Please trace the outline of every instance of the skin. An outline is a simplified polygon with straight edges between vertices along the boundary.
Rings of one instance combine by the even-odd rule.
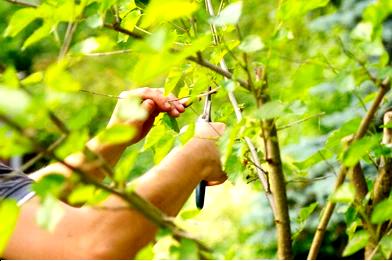
[[[16,227],[3,256],[8,259],[132,259],[139,250],[154,238],[158,228],[136,210],[132,209],[114,210],[109,209],[128,206],[123,200],[113,195],[101,204],[107,209],[99,209],[86,206],[82,207],[74,207],[62,202],[60,203],[64,211],[63,217],[52,233],[40,228],[35,222],[35,218],[40,205],[39,199],[34,197],[23,205]],[[225,128],[223,123],[201,123],[196,126],[195,137],[182,147],[173,149],[161,162],[141,177],[135,181],[137,193],[170,216],[175,216],[182,207],[194,189],[201,180],[207,180],[208,185],[216,185],[225,181],[226,177],[221,168],[216,141]],[[139,141],[145,136],[152,127],[155,117],[160,113],[167,113],[173,117],[177,117],[186,110],[179,100],[169,102],[176,99],[172,95],[165,97],[160,89],[142,88],[122,93],[119,97],[140,97],[142,101],[141,106],[147,111],[147,117],[142,120],[127,120],[119,119],[116,114],[118,103],[108,125],[125,124],[135,127],[137,131],[136,135],[130,140],[121,144],[102,144],[95,138],[89,141],[87,146],[102,157],[111,167],[115,165],[126,147]],[[83,154],[79,153],[66,157],[66,162],[87,172],[90,176],[100,180],[104,177],[104,172],[95,164],[90,163]],[[36,180],[51,173],[60,173],[68,177],[72,173],[68,168],[59,163],[54,163],[32,174]]]

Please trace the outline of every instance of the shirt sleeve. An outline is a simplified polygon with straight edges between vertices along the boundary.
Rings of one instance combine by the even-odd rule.
[[[7,166],[0,163],[0,200],[9,198],[14,199],[21,205],[29,199],[35,195],[35,194],[32,190],[31,186],[34,180],[31,179],[21,171],[15,170]]]

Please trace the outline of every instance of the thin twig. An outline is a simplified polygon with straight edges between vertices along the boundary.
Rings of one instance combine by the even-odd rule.
[[[7,2],[18,5],[28,7],[32,7],[34,8],[38,6],[35,4],[22,1],[16,0],[6,0]]]
[[[82,54],[83,56],[90,57],[97,57],[106,56],[117,55],[121,54],[130,53],[134,51],[131,49],[125,49],[123,50],[119,50],[104,52],[90,53],[86,53]]]
[[[159,227],[163,227],[167,228],[175,235],[184,238],[192,240],[200,247],[204,249],[209,249],[202,242],[190,235],[182,229],[178,227],[173,223],[173,219],[162,212],[155,206],[138,195],[134,190],[127,193],[119,191],[100,182],[91,177],[81,169],[70,164],[56,155],[53,151],[49,152],[35,138],[35,136],[30,133],[25,131],[22,127],[7,116],[0,114],[0,120],[2,121],[17,131],[23,136],[29,139],[38,151],[47,151],[50,156],[55,160],[71,170],[79,176],[83,182],[94,185],[94,186],[120,198],[129,204],[130,207],[134,208]]]
[[[277,127],[278,132],[279,131],[284,129],[289,128],[295,125],[299,124],[316,117],[319,117],[325,114],[325,112],[322,112],[320,113],[306,117],[302,119],[295,121],[285,125]]]

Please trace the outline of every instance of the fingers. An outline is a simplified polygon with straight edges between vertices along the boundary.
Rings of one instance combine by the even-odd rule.
[[[155,110],[159,112],[167,112],[170,116],[174,117],[178,117],[182,113],[185,111],[185,107],[181,104],[175,96],[171,94],[168,96],[164,96],[163,89],[153,88],[149,88],[140,88],[128,91],[122,92],[120,95],[121,98],[132,97],[138,96],[143,100],[151,100],[156,104]]]
[[[227,176],[222,176],[222,177],[216,180],[212,181],[207,181],[207,186],[214,186],[219,185],[223,183],[227,180]]]

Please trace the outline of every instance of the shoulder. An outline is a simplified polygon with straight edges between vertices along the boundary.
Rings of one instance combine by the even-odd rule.
[[[15,170],[1,163],[0,164],[0,199],[10,198],[18,201],[19,205],[22,204],[33,196],[35,195],[31,188],[31,184],[34,182],[29,177],[19,170]]]

